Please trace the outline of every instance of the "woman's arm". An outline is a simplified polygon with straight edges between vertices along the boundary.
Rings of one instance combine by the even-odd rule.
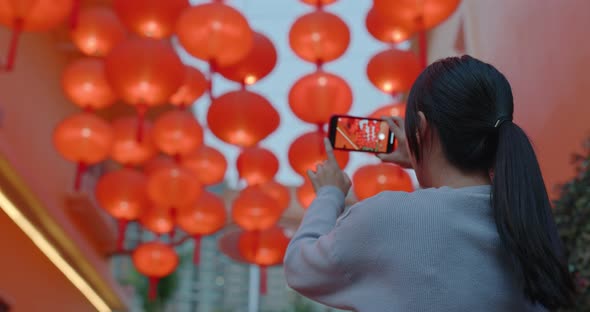
[[[319,190],[316,198],[308,209],[297,232],[292,239],[287,250],[284,262],[285,275],[289,286],[298,292],[307,297],[327,305],[344,309],[353,309],[356,298],[362,293],[357,290],[363,286],[352,282],[352,275],[345,269],[352,263],[363,263],[370,254],[358,254],[365,251],[366,238],[371,231],[369,212],[365,201],[350,208],[346,215],[338,219],[344,208],[345,195],[337,187],[325,186]]]

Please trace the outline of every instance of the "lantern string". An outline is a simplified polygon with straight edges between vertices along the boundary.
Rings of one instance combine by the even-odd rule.
[[[77,192],[79,191],[82,183],[82,178],[87,169],[87,164],[81,161],[80,160],[77,165],[75,176],[74,186],[74,190]]]
[[[124,247],[124,243],[126,234],[127,224],[128,226],[128,221],[124,219],[120,219],[118,223],[118,230],[117,247],[117,251],[123,251]]]
[[[208,86],[208,93],[210,101],[213,102],[215,99],[213,92],[214,88],[213,83],[214,85],[214,78],[216,71],[216,67],[214,59],[209,61]]]
[[[19,41],[24,25],[24,18],[18,18],[14,20],[7,56],[6,61],[4,66],[4,70],[8,72],[12,71],[14,64]]]
[[[265,266],[260,266],[260,294],[262,295],[266,295],[268,290],[268,276],[267,267]]]
[[[138,123],[137,127],[136,136],[136,142],[141,143],[143,139],[144,131],[143,126],[147,109],[147,105],[144,103],[139,103],[137,106]]]
[[[157,298],[158,289],[157,289],[159,281],[159,278],[155,277],[149,277],[149,284],[148,297],[151,302]]]
[[[80,10],[81,0],[73,0],[72,13],[71,11],[70,20],[70,29],[73,30],[77,28],[79,21],[79,16]]]
[[[193,237],[194,243],[193,262],[194,265],[198,265],[200,263],[200,259],[201,241],[201,235],[197,234],[196,233]]]

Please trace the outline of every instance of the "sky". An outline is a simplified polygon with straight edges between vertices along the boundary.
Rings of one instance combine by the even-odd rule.
[[[304,180],[291,169],[288,159],[288,150],[291,143],[302,134],[315,130],[315,126],[306,123],[298,119],[291,111],[288,104],[288,93],[292,85],[301,77],[315,71],[315,66],[298,58],[290,48],[288,40],[289,29],[298,17],[314,10],[314,7],[297,0],[231,0],[225,2],[239,10],[248,20],[252,29],[265,35],[273,41],[278,55],[277,65],[271,74],[248,88],[253,91],[266,97],[280,114],[281,120],[279,128],[258,145],[272,151],[279,158],[280,168],[275,180],[289,186],[299,186]],[[351,32],[351,42],[345,54],[339,59],[324,65],[324,69],[341,77],[347,81],[353,92],[353,104],[349,115],[365,116],[380,107],[392,103],[391,96],[382,93],[369,82],[366,75],[366,66],[370,58],[379,52],[388,48],[387,44],[375,40],[365,29],[365,17],[373,1],[368,0],[340,0],[335,3],[325,7],[326,11],[336,14],[346,22]],[[206,130],[205,143],[219,150],[225,155],[228,162],[227,182],[230,187],[239,187],[238,176],[235,163],[240,150],[217,139],[210,131]],[[356,152],[351,154],[349,163],[345,170],[351,176],[360,166],[380,162],[374,155]],[[215,97],[240,87],[236,84],[228,81],[217,74],[213,82]],[[201,124],[206,124],[206,113],[210,103],[205,95],[194,104],[193,111]],[[178,48],[183,62],[207,72],[207,64],[187,54],[182,48]],[[191,0],[192,5],[207,2],[202,0]],[[405,43],[400,46],[406,49],[410,45]]]

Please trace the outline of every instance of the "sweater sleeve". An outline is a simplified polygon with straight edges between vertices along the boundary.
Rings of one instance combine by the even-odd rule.
[[[364,257],[368,255],[359,255],[356,244],[362,243],[353,238],[358,234],[368,231],[370,227],[369,220],[362,216],[368,214],[364,211],[367,200],[354,205],[345,215],[338,218],[344,209],[344,194],[338,189],[334,187],[324,187],[318,191],[316,198],[307,210],[299,228],[292,239],[287,250],[284,261],[284,267],[286,279],[289,286],[301,294],[311,299],[330,306],[345,309],[353,309],[355,301],[363,294],[356,289],[358,285],[352,282],[351,276],[344,264],[354,263],[358,257]]]

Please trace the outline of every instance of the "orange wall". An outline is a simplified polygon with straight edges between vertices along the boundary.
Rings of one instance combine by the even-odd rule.
[[[79,249],[87,260],[111,286],[117,287],[112,277],[107,259],[96,250],[69,218],[65,204],[65,198],[72,188],[75,166],[62,158],[56,151],[52,144],[52,131],[59,121],[78,109],[64,98],[61,90],[60,81],[61,72],[67,60],[67,51],[60,47],[51,34],[35,34],[25,33],[21,38],[14,71],[9,73],[0,73],[0,152],[24,180],[29,188],[47,209],[50,215]],[[15,262],[10,266],[5,265],[4,259],[0,257],[0,267],[10,267],[14,272],[48,270],[47,267],[28,267],[28,265],[38,265],[38,259],[31,259],[29,264],[23,255],[23,263]],[[20,275],[10,275],[13,279],[0,273],[1,283],[30,285],[39,279],[19,279]],[[0,51],[6,51],[9,35],[6,29],[0,27]],[[9,237],[4,227],[0,227],[0,236]],[[79,292],[69,300],[74,301],[83,298]],[[69,309],[66,311],[84,311],[86,310]],[[69,295],[74,294],[63,288]],[[52,291],[60,290],[55,287]],[[90,206],[89,209],[97,209]]]
[[[12,306],[15,312],[75,311],[82,312],[95,311],[92,306],[81,294],[32,242],[3,211],[0,211],[0,227],[1,231],[0,248],[2,255],[0,262],[0,297],[5,298]]]
[[[571,154],[580,150],[584,139],[590,136],[590,77],[587,73],[590,68],[590,42],[587,37],[590,26],[590,1],[582,0],[557,1],[551,0],[488,0],[474,1],[464,0],[458,14],[431,34],[430,61],[457,53],[454,49],[461,18],[463,23],[466,52],[498,67],[507,77],[512,84],[515,101],[515,120],[530,136],[534,143],[549,190],[553,191],[556,184],[566,181],[575,174],[570,164]]]

